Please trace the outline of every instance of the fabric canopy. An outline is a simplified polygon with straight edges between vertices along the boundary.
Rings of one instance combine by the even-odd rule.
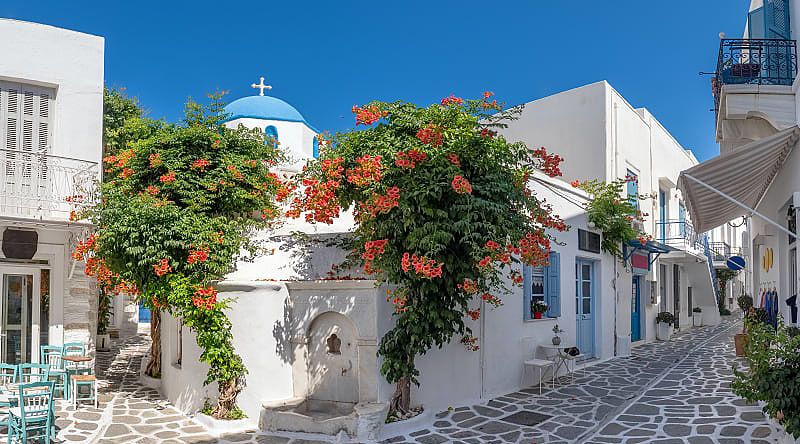
[[[780,170],[800,136],[800,128],[794,126],[768,137],[753,142],[683,171],[678,179],[678,187],[682,192],[686,206],[696,232],[703,233],[722,225],[738,217],[748,214],[747,208],[754,209],[768,189],[773,180]]]

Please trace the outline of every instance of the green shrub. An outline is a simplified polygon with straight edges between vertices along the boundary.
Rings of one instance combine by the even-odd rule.
[[[742,295],[737,298],[737,303],[739,307],[743,313],[748,313],[753,306],[753,298],[748,295]]]
[[[674,315],[670,312],[659,312],[656,318],[656,323],[666,323],[670,325],[674,325],[675,319]]]

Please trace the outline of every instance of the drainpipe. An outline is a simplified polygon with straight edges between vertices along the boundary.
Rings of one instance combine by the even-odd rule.
[[[485,326],[487,313],[486,308],[485,301],[481,298],[480,308],[481,312],[480,321],[480,341],[479,356],[480,378],[480,399],[485,399],[485,351],[487,342],[486,339],[486,330]]]

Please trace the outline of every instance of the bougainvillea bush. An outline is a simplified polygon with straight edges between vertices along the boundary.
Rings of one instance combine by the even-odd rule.
[[[233,347],[230,322],[224,313],[227,303],[218,299],[212,283],[229,272],[243,248],[250,249],[247,233],[268,226],[280,212],[276,206],[276,195],[288,193],[286,187],[269,169],[284,158],[275,143],[265,139],[263,132],[224,128],[220,95],[215,95],[207,108],[191,101],[187,106],[185,121],[180,124],[157,124],[144,137],[130,140],[104,158],[105,180],[101,188],[101,202],[96,207],[80,209],[74,214],[76,219],[89,218],[97,225],[97,231],[78,245],[73,257],[85,261],[87,274],[95,277],[100,285],[112,291],[133,293],[154,312],[154,321],[161,310],[168,312],[193,331],[202,350],[201,361],[210,365],[205,383],[217,382],[220,390],[218,403],[212,412],[215,417],[227,418],[239,415],[235,400],[242,387],[246,369]],[[160,371],[160,337],[154,338],[149,371],[155,377]],[[142,121],[134,118],[129,124],[141,129]]]
[[[507,281],[521,286],[522,277],[514,263],[545,264],[548,259],[552,230],[566,230],[564,222],[553,214],[550,206],[537,197],[527,185],[537,169],[553,176],[559,175],[560,157],[547,153],[544,148],[530,149],[521,143],[510,143],[495,132],[512,114],[502,112],[489,92],[480,100],[465,100],[451,96],[425,108],[406,102],[375,102],[353,108],[358,130],[341,134],[323,144],[319,158],[307,166],[302,180],[303,192],[293,200],[289,215],[320,223],[330,223],[345,209],[353,209],[356,221],[354,241],[365,272],[395,289],[388,296],[395,308],[395,325],[380,341],[381,370],[389,382],[398,384],[391,406],[394,412],[407,412],[410,406],[410,384],[419,382],[415,359],[435,346],[440,348],[456,337],[470,350],[479,349],[479,338],[474,337],[464,320],[480,318],[482,308],[501,305]]]

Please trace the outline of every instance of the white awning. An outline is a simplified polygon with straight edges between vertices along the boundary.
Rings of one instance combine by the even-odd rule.
[[[741,216],[751,213],[766,192],[800,137],[800,128],[795,126],[738,148],[683,171],[678,179],[678,187],[682,192],[686,206],[696,232],[703,233]]]

